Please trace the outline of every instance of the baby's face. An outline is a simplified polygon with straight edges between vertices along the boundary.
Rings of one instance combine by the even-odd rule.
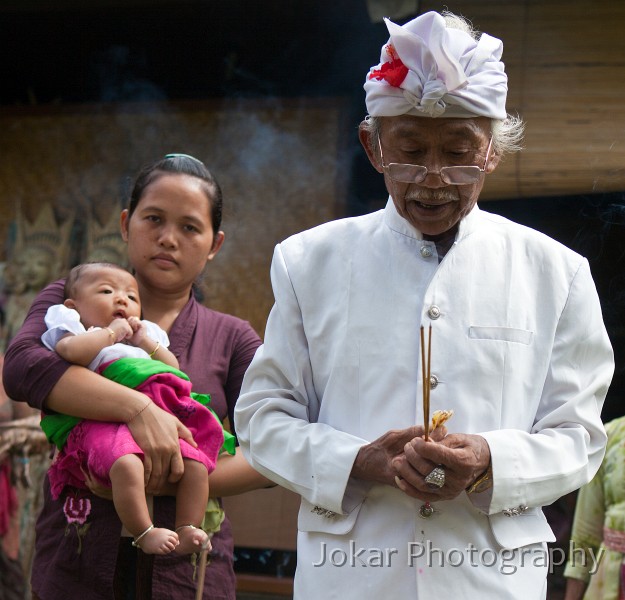
[[[87,328],[92,327],[107,327],[115,318],[141,317],[141,308],[137,284],[135,278],[129,273],[123,270],[107,267],[93,267],[83,274],[77,284],[74,296],[68,305],[80,314],[82,324]]]

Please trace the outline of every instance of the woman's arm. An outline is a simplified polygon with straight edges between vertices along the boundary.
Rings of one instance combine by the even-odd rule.
[[[178,440],[180,436],[193,444],[191,433],[179,420],[154,405],[142,410],[151,400],[141,393],[113,382],[83,367],[71,365],[55,353],[45,348],[41,342],[41,336],[46,329],[44,318],[48,308],[63,301],[63,281],[58,281],[44,288],[34,301],[22,327],[11,343],[5,356],[3,379],[6,391],[11,398],[27,403],[36,408],[94,420],[127,422],[135,440],[145,453],[146,480],[149,480],[149,488],[157,488],[166,478],[175,481],[181,476],[183,469]]]
[[[146,397],[139,393],[107,380],[83,367],[75,366],[65,360],[55,352],[48,350],[41,341],[41,337],[47,329],[44,319],[49,307],[63,302],[63,280],[51,284],[41,291],[35,299],[20,330],[10,343],[5,356],[3,374],[5,388],[10,397],[17,401],[27,402],[33,407],[88,419],[126,422],[146,403]]]
[[[209,490],[210,496],[215,498],[235,495],[261,488],[273,487],[277,485],[253,469],[245,459],[240,449],[237,448],[235,455],[223,454],[218,459],[215,470],[209,475]]]
[[[230,357],[228,374],[226,383],[224,388],[228,410],[228,421],[232,429],[232,433],[236,436],[236,432],[234,429],[234,409],[239,396],[244,376],[258,348],[262,343],[260,338],[249,323],[245,322],[240,328],[238,332],[237,338]]]
[[[608,441],[606,456],[599,470],[593,479],[579,490],[576,501],[574,517],[569,542],[569,555],[564,571],[564,576],[567,580],[565,599],[570,600],[581,600],[596,570],[597,558],[602,555],[601,545],[603,541],[606,509],[610,507],[611,498],[605,494],[606,474],[614,471],[613,467],[605,463],[616,454],[612,452],[615,442],[622,445],[622,418],[607,424]],[[622,459],[622,454],[618,454],[618,464]]]
[[[51,390],[63,374],[71,365],[55,353],[45,348],[41,342],[41,337],[46,330],[44,318],[49,307],[63,302],[63,280],[48,285],[37,295],[20,330],[12,340],[7,350],[4,358],[3,381],[6,392],[14,400],[27,403],[32,407],[43,410],[45,402]]]
[[[191,433],[176,417],[160,409],[144,394],[111,381],[82,367],[72,365],[63,375],[51,391],[46,402],[47,408],[56,412],[93,420],[123,422],[127,424],[135,440],[145,453],[144,464],[146,483],[149,491],[158,489],[167,481],[176,481],[183,475],[183,467],[178,438],[182,438],[194,445]]]
[[[245,459],[241,451],[237,449],[235,455],[224,453],[218,459],[215,470],[209,476],[209,494],[211,498],[217,498],[236,495],[262,488],[268,488],[277,485],[253,469]],[[156,492],[158,495],[175,496],[177,491],[177,484],[167,483]],[[94,488],[101,490],[100,496],[107,492],[95,483]]]
[[[584,581],[578,579],[570,578],[570,577],[566,579],[566,590],[564,600],[582,600],[586,590],[588,584]]]
[[[210,497],[219,497],[236,495],[261,488],[273,487],[275,484],[252,468],[247,461],[238,447],[234,456],[224,453],[219,457],[214,471],[209,476],[209,491]],[[262,343],[260,338],[248,322],[240,324],[235,345],[230,356],[228,376],[225,386],[226,401],[228,408],[228,416],[227,420],[232,427],[234,408],[239,395],[244,375],[257,349]]]

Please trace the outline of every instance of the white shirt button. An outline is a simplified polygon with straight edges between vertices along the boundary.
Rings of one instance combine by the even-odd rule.
[[[439,382],[439,380],[437,376],[433,374],[431,375],[430,376],[430,389],[435,389],[437,386]]]
[[[435,320],[439,318],[441,314],[440,308],[436,305],[432,305],[428,310],[428,316],[433,320]]]
[[[428,258],[432,257],[433,253],[432,247],[427,245],[425,245],[420,248],[420,253],[423,258]]]

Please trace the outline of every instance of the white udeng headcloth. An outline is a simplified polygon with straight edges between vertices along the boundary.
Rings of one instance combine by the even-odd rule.
[[[467,117],[484,116],[497,119],[506,119],[505,105],[507,90],[507,78],[501,58],[503,47],[502,41],[483,33],[478,41],[464,31],[446,27],[444,18],[436,12],[428,12],[401,26],[384,19],[390,34],[389,42],[383,46],[380,63],[370,69],[364,85],[368,115],[375,116],[396,116],[405,114],[428,117]]]

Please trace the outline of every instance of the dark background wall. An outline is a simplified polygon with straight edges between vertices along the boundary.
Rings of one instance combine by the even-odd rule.
[[[0,35],[2,85],[0,104],[65,102],[121,102],[143,100],[188,99],[229,96],[307,96],[357,94],[372,57],[377,55],[386,30],[383,25],[370,23],[364,0],[347,0],[327,2],[276,0],[265,2],[239,0],[192,2],[127,2],[120,4],[101,2],[39,2],[36,8],[0,9]]]

